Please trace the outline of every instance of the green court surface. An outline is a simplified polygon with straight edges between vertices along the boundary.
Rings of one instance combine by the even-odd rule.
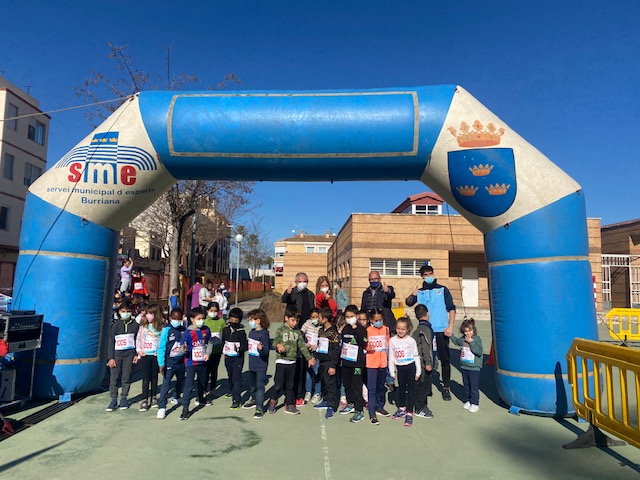
[[[179,421],[180,408],[170,410],[166,420],[156,420],[156,409],[141,413],[136,403],[127,411],[104,412],[109,400],[108,393],[95,394],[0,443],[0,479],[73,479],[116,478],[120,479],[221,478],[254,479],[410,479],[433,478],[456,479],[537,479],[545,478],[608,479],[640,478],[640,451],[632,446],[565,450],[561,446],[572,441],[588,426],[573,419],[554,419],[526,415],[514,416],[499,404],[493,381],[493,367],[485,367],[482,374],[480,411],[474,415],[463,410],[461,377],[457,367],[457,347],[453,351],[452,385],[453,401],[445,403],[436,389],[429,403],[434,419],[415,418],[411,428],[389,418],[382,418],[379,426],[370,425],[368,418],[357,424],[351,424],[348,416],[338,415],[328,420],[310,405],[301,408],[301,416],[286,415],[282,410],[254,421],[252,410],[230,410],[231,399],[226,398],[226,374],[222,365],[220,371],[221,382],[214,405],[200,408],[186,421]],[[490,346],[490,322],[477,323],[487,354]],[[131,400],[141,393],[140,378],[131,386]],[[278,324],[271,326],[272,337]],[[269,373],[274,374],[273,358]]]

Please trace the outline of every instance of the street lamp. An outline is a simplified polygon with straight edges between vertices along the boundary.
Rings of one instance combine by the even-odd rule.
[[[235,288],[236,292],[235,301],[235,307],[239,306],[238,305],[239,285],[239,277],[240,255],[240,246],[243,239],[243,235],[241,234],[236,234],[235,239],[237,243],[237,250],[238,248],[237,257],[236,280],[236,284]]]

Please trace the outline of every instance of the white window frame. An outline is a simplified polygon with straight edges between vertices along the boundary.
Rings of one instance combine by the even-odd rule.
[[[45,140],[45,133],[46,125],[36,120],[32,121],[36,124],[29,123],[27,135],[28,138],[38,144],[44,146]]]
[[[305,253],[309,254],[314,253],[316,253],[315,246],[311,246],[305,245]]]
[[[426,260],[406,259],[377,259],[371,258],[369,271],[378,271],[382,277],[420,277],[419,269],[424,265]],[[427,265],[431,262],[426,261]]]

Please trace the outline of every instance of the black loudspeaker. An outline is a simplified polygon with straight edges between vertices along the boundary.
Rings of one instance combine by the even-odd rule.
[[[41,344],[44,316],[33,311],[12,311],[12,312],[0,314],[0,331],[3,339],[8,343],[9,351],[11,353],[40,348]]]

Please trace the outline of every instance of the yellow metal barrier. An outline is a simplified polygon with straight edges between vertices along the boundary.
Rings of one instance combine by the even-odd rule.
[[[614,308],[606,314],[609,324],[609,332],[611,337],[617,340],[622,339],[636,341],[640,341],[640,309],[622,308]]]
[[[638,403],[640,399],[640,350],[575,338],[567,354],[568,370],[568,381],[572,387],[573,405],[578,416],[591,423],[593,427],[598,427],[640,448],[640,431],[638,421]]]

